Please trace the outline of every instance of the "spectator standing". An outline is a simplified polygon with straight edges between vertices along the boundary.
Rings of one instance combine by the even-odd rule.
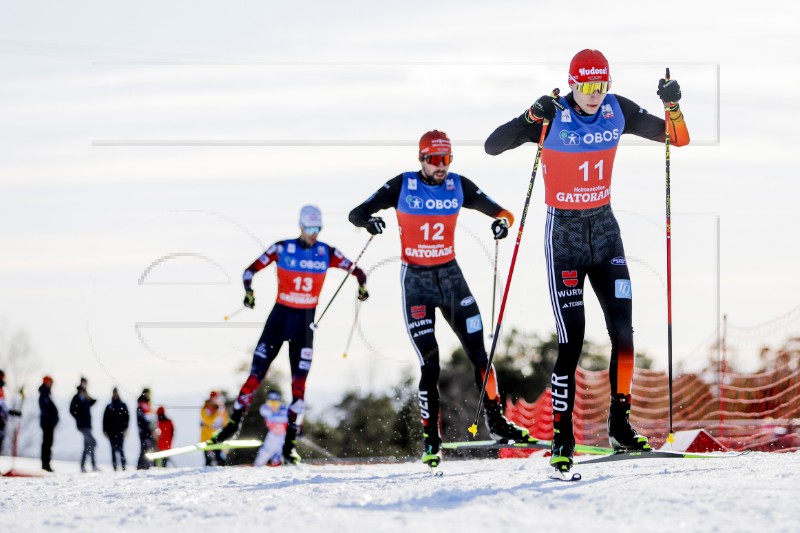
[[[86,473],[86,458],[90,458],[93,471],[99,471],[96,462],[95,454],[96,440],[92,434],[91,408],[97,401],[89,395],[87,390],[88,382],[86,378],[82,377],[76,393],[72,399],[70,406],[70,414],[75,418],[77,428],[83,436],[84,440],[84,446],[80,464],[82,472]]]
[[[205,402],[201,410],[201,430],[200,441],[204,442],[208,440],[218,431],[228,423],[228,415],[221,397],[217,391],[211,391],[209,397]],[[205,462],[206,466],[224,466],[225,462],[225,458],[222,450],[205,451]]]
[[[140,455],[138,460],[137,469],[147,469],[152,465],[150,461],[145,455],[154,448],[153,433],[152,408],[150,397],[150,388],[145,388],[137,400],[137,421],[140,443]]]
[[[42,383],[38,390],[39,394],[40,424],[43,433],[41,449],[41,457],[42,469],[49,472],[53,472],[51,465],[52,451],[52,447],[54,439],[54,430],[59,421],[59,415],[58,410],[51,396],[51,391],[53,383],[52,377],[44,375]]]
[[[112,400],[105,408],[103,420],[103,432],[108,439],[111,445],[112,468],[117,471],[118,458],[122,471],[126,470],[126,459],[124,451],[124,440],[127,434],[130,420],[130,414],[127,406],[121,399],[116,386],[112,391]]]
[[[7,403],[6,405],[4,388],[5,384],[5,374],[3,370],[0,370],[0,450],[1,452],[5,434],[5,429],[9,416],[21,416],[21,412],[19,410],[9,409]]]
[[[159,406],[157,410],[157,424],[156,428],[157,442],[157,446],[159,451],[171,449],[174,436],[174,425],[171,419],[168,418],[165,413],[165,409],[163,406]],[[156,461],[156,466],[165,467],[169,458],[163,458],[163,459]]]

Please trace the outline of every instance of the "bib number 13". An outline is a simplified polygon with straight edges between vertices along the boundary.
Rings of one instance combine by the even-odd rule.
[[[306,277],[298,276],[292,280],[295,286],[295,290],[298,291],[310,292],[312,288],[313,284],[313,279],[310,277]]]

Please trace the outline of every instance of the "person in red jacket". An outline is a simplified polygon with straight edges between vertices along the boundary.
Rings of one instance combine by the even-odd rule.
[[[157,446],[159,451],[171,449],[174,435],[174,425],[171,419],[166,416],[164,406],[159,406],[157,410],[157,424],[156,428],[157,442]],[[165,458],[156,461],[156,466],[165,467],[169,458]]]

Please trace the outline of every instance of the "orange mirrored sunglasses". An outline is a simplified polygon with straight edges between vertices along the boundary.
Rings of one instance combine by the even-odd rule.
[[[435,166],[439,166],[441,164],[448,165],[452,162],[453,158],[453,154],[433,154],[429,155],[423,156],[423,160],[427,163]]]

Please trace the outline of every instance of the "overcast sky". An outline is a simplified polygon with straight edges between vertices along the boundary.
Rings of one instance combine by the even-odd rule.
[[[646,5],[638,2],[546,4],[531,2],[406,2],[395,4],[344,2],[237,2],[234,6],[210,2],[0,2],[0,312],[6,328],[27,330],[41,365],[30,382],[49,372],[63,395],[85,374],[101,397],[116,383],[131,396],[147,385],[157,394],[205,397],[212,387],[236,391],[246,376],[235,368],[248,362],[276,293],[274,268],[259,273],[254,284],[258,307],[221,320],[242,305],[241,271],[271,243],[296,236],[298,211],[305,202],[320,205],[325,220],[321,238],[355,258],[369,236],[349,225],[345,214],[398,172],[416,169],[416,141],[429,128],[448,132],[456,154],[451,170],[469,177],[504,207],[520,216],[535,153],[533,144],[490,158],[481,147],[487,134],[557,86],[565,93],[568,62],[580,48],[598,48],[610,59],[614,91],[661,115],[655,86],[667,66],[683,88],[683,107],[694,144],[672,151],[674,358],[691,370],[703,367],[717,326],[716,218],[721,224],[721,309],[735,325],[756,325],[786,314],[799,304],[795,128],[799,108],[791,101],[800,73],[793,19],[782,15],[792,4],[780,1],[768,10],[722,10],[714,4],[681,1]],[[363,258],[371,293],[346,359],[342,357],[353,318],[356,284],[350,280],[318,330],[307,401],[321,404],[354,387],[375,391],[395,382],[417,362],[402,322],[399,285],[399,244],[394,213],[384,212],[389,231],[375,239]],[[664,148],[630,137],[618,150],[612,195],[633,275],[635,346],[666,367]],[[543,336],[555,330],[544,275],[542,178],[536,184],[504,323]],[[487,217],[462,210],[456,253],[488,325],[491,320],[493,243]],[[604,323],[594,294],[587,292],[587,338],[607,343]],[[505,279],[514,243],[509,238],[500,245],[500,280]],[[456,338],[439,319],[438,336],[444,354],[456,348]],[[321,300],[326,304],[342,277],[331,270]],[[797,321],[765,340],[779,344]],[[753,363],[755,345],[736,356]],[[288,365],[283,354],[276,366],[286,374]]]

